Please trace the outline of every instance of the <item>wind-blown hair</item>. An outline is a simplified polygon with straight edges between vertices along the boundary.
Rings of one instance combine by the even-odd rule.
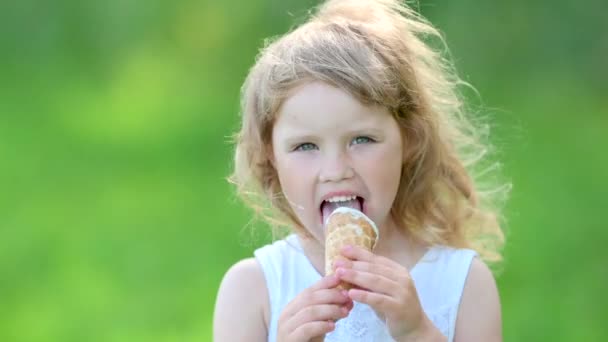
[[[440,244],[475,249],[486,262],[494,263],[500,261],[504,235],[500,226],[498,203],[508,191],[508,185],[496,184],[483,191],[476,176],[483,164],[485,170],[494,171],[498,163],[488,163],[485,158],[490,146],[486,143],[487,127],[474,122],[466,110],[458,89],[466,84],[457,76],[451,63],[445,56],[446,47],[440,33],[431,24],[410,8],[396,0],[330,0],[321,5],[303,24],[281,37],[265,44],[243,85],[241,97],[242,127],[235,137],[235,169],[229,180],[236,185],[237,192],[246,204],[275,228],[290,227],[300,234],[308,234],[292,210],[282,192],[276,172],[271,162],[273,125],[281,106],[297,87],[310,82],[320,81],[344,90],[366,105],[380,105],[386,107],[398,122],[404,143],[404,160],[399,188],[391,212],[398,226],[420,241],[430,245]]]

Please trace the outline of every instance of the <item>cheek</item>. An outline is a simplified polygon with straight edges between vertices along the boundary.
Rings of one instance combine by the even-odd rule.
[[[386,188],[387,193],[396,194],[400,181],[403,163],[401,157],[395,157],[395,153],[400,156],[401,151],[396,151],[393,153],[391,153],[391,157],[389,157],[387,162],[386,167],[383,172],[384,179],[387,189]]]
[[[376,189],[381,193],[386,195],[387,200],[393,200],[397,190],[400,181],[402,165],[401,149],[397,147],[389,148],[373,153],[365,163],[365,180],[369,183],[374,183],[369,185]]]
[[[369,172],[374,174],[374,177],[369,177],[375,179],[376,184],[381,191],[385,194],[389,194],[396,193],[396,191],[400,181],[401,171],[401,163],[396,162],[395,158],[391,159],[384,159],[378,160],[371,165],[382,165],[382,167],[370,167]]]
[[[300,155],[284,155],[277,158],[277,173],[283,190],[292,200],[305,194],[305,190],[310,188],[312,170],[311,165],[311,158]]]
[[[284,194],[288,199],[289,205],[302,224],[306,227],[309,232],[313,233],[316,222],[316,215],[319,209],[314,207],[314,190],[315,182],[314,159],[309,156],[300,156],[291,156],[288,158],[280,158],[277,162],[277,171],[282,190]]]

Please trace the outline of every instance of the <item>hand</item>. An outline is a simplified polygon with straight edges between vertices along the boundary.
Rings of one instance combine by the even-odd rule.
[[[299,294],[285,307],[278,320],[277,336],[277,340],[283,342],[298,342],[323,341],[325,334],[331,331],[335,328],[335,323],[338,319],[346,317],[352,308],[353,303],[345,291],[335,288],[339,283],[339,279],[332,275],[323,278],[312,286],[306,289]]]
[[[349,259],[337,261],[334,265],[337,276],[342,280],[350,283],[356,287],[348,291],[348,295],[352,300],[367,304],[373,308],[381,319],[385,320],[391,335],[397,341],[409,339],[415,336],[420,337],[436,330],[422,310],[414,284],[407,269],[396,262],[356,246],[345,246],[342,250],[342,255]]]

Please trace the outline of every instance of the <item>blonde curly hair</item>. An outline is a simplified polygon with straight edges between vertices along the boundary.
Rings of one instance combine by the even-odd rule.
[[[259,54],[242,88],[242,126],[234,138],[236,146],[234,172],[228,179],[237,186],[237,195],[278,232],[289,226],[297,233],[307,235],[307,231],[299,221],[282,192],[276,172],[270,161],[273,125],[280,107],[296,87],[309,82],[320,81],[347,91],[364,104],[380,105],[388,108],[399,124],[404,143],[404,160],[399,188],[391,212],[397,224],[415,238],[428,245],[446,245],[458,248],[471,248],[477,251],[485,262],[494,263],[500,261],[504,235],[500,225],[498,204],[509,190],[508,184],[499,184],[480,190],[481,169],[495,171],[499,163],[488,162],[486,156],[490,146],[486,143],[487,127],[470,119],[458,90],[467,84],[457,76],[451,63],[445,57],[447,48],[439,31],[413,10],[397,0],[330,0],[321,5],[305,22],[280,38],[267,42]],[[432,49],[432,43],[438,43],[441,49]]]

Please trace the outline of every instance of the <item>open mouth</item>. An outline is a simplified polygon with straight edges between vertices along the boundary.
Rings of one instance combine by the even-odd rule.
[[[355,209],[364,213],[364,199],[359,196],[343,196],[341,197],[335,198],[328,200],[323,201],[320,206],[320,210],[322,222],[323,225],[326,220],[332,212],[336,209],[340,207],[347,207]]]

